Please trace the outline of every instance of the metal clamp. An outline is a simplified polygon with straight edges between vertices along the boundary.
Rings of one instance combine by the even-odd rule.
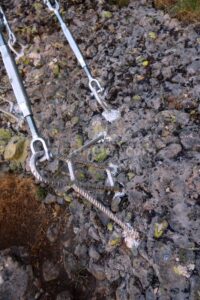
[[[58,12],[60,7],[59,3],[55,0],[51,1],[53,0],[49,1],[51,0],[43,0],[44,4],[48,6],[49,10],[56,12]]]
[[[17,42],[17,39],[15,35],[12,31],[8,21],[4,12],[1,6],[0,7],[0,13],[2,16],[2,21],[5,27],[8,34],[8,45],[10,49],[16,56],[16,60],[17,60],[24,55],[24,51],[27,47],[26,45],[22,45],[24,44],[18,42],[18,44],[20,47],[20,51],[17,51],[14,47],[14,46]]]

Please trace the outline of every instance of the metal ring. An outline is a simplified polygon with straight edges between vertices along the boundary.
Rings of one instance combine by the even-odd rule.
[[[100,84],[98,80],[94,78],[91,78],[89,81],[89,86],[92,92],[93,91],[95,90],[97,93],[103,92],[103,89]],[[92,83],[95,83],[97,85],[98,89],[98,91],[94,86],[93,88]]]
[[[45,141],[43,141],[45,140],[39,137],[35,138],[33,138],[30,145],[31,151],[34,154],[38,153],[38,151],[36,151],[34,145],[36,142],[40,142],[41,143],[43,148],[42,152],[44,153],[43,157],[39,160],[43,161],[46,160],[50,160],[51,158],[51,156],[48,149]],[[41,152],[40,150],[39,152]]]

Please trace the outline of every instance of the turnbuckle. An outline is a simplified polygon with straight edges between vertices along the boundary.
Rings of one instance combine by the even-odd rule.
[[[30,101],[25,88],[19,72],[15,61],[12,55],[6,42],[2,31],[4,26],[9,26],[7,21],[4,12],[3,14],[1,8],[0,15],[0,22],[1,20],[0,27],[0,51],[5,68],[11,85],[19,107],[21,111],[29,126],[30,131],[32,136],[31,145],[32,157],[32,161],[35,161],[35,157],[38,157],[38,153],[42,150],[42,157],[40,157],[40,160],[51,160],[51,155],[49,150],[44,139],[39,136],[37,127],[34,120],[31,108]],[[11,42],[15,42],[15,36],[10,34]]]
[[[89,82],[89,87],[92,94],[97,102],[101,107],[103,110],[102,116],[108,121],[111,122],[119,118],[120,114],[118,110],[110,109],[108,105],[105,101],[101,99],[101,95],[100,95],[103,91],[103,89],[100,84],[98,80],[93,77],[89,68],[73,36],[71,32],[67,26],[64,22],[62,17],[59,11],[60,6],[57,0],[43,0],[44,4],[47,5],[48,9],[51,11],[53,11],[57,18],[61,26],[63,32],[68,42],[78,61],[81,66],[85,72],[88,78]]]

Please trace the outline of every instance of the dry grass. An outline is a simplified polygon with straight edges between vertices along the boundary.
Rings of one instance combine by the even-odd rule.
[[[155,0],[155,5],[157,8],[164,9],[172,15],[177,17],[183,21],[188,22],[200,22],[200,0]]]

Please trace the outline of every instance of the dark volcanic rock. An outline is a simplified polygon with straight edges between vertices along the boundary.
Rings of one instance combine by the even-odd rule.
[[[186,150],[199,151],[200,149],[200,135],[199,128],[197,127],[189,127],[180,132],[180,137],[181,143]]]
[[[37,291],[33,284],[34,279],[31,266],[21,262],[25,258],[27,258],[27,253],[24,252],[23,248],[13,249],[13,251],[9,249],[0,252],[0,299],[5,300],[28,299],[32,300],[35,299],[35,295]],[[18,256],[22,252],[22,257]],[[15,256],[17,252],[17,257]]]

